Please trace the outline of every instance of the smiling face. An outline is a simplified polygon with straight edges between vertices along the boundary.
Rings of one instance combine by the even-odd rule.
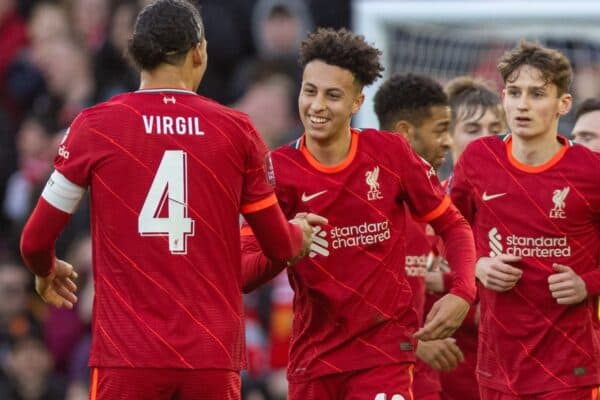
[[[527,140],[548,136],[553,136],[557,135],[558,117],[567,113],[571,106],[571,96],[566,93],[559,96],[557,86],[551,82],[546,82],[541,72],[537,69],[528,65],[523,65],[512,73],[506,81],[506,87],[503,91],[503,102],[509,127],[514,135],[522,139]]]
[[[359,110],[364,98],[352,73],[348,70],[328,64],[319,60],[314,60],[305,65],[298,103],[300,117],[305,129],[307,140],[323,144],[333,143],[349,136],[351,116]]]

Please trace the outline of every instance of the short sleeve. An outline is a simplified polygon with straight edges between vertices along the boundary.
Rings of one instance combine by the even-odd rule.
[[[91,142],[93,136],[86,117],[83,113],[78,115],[66,132],[59,146],[58,153],[54,161],[54,167],[58,171],[71,182],[83,188],[88,187],[90,183],[94,161],[94,147]]]

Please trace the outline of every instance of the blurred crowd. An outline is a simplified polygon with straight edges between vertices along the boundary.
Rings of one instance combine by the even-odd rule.
[[[91,280],[91,250],[87,204],[82,204],[57,244],[57,255],[73,264],[78,272],[79,301],[73,311],[48,308],[34,293],[32,276],[20,261],[18,249],[20,232],[52,169],[52,164],[63,136],[71,121],[82,109],[122,92],[137,90],[138,74],[126,61],[124,54],[136,14],[146,2],[142,0],[70,0],[56,1],[0,0],[0,218],[0,400],[75,400],[88,398],[89,373],[87,362],[93,291]],[[297,57],[300,41],[317,26],[350,27],[350,0],[202,0],[201,4],[209,50],[209,64],[200,93],[248,114],[272,149],[298,136],[303,131],[295,108],[300,79]],[[292,318],[292,292],[283,273],[268,285],[245,297],[247,316],[248,369],[243,374],[244,399],[265,400],[285,399],[287,391],[285,371]],[[576,90],[583,93],[592,89],[598,96],[596,73],[592,82],[582,73]]]

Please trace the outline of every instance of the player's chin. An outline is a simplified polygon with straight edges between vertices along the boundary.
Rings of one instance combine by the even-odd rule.
[[[330,136],[329,131],[320,127],[318,128],[311,127],[307,127],[306,132],[307,136],[316,141],[322,141],[328,139]]]

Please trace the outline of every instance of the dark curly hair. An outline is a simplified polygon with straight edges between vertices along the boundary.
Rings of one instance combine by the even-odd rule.
[[[176,65],[182,62],[187,52],[197,44],[203,40],[204,34],[203,22],[198,7],[186,0],[159,0],[145,7],[138,15],[135,23],[133,35],[129,42],[128,53],[134,64],[144,70],[151,70],[164,63]]]
[[[322,61],[330,65],[336,66],[350,71],[361,86],[367,86],[371,84],[378,78],[382,76],[383,67],[380,62],[381,51],[366,42],[364,36],[357,35],[344,28],[337,30],[330,28],[319,28],[317,31],[311,34],[302,42],[300,52],[299,63],[303,69],[310,62],[317,59]]]
[[[506,84],[516,70],[517,71],[521,66],[526,65],[536,68],[541,72],[542,76],[546,83],[551,83],[557,86],[559,96],[568,92],[573,76],[572,68],[569,59],[563,54],[557,50],[544,47],[540,44],[523,40],[515,48],[504,53],[499,62],[497,68]]]
[[[409,73],[407,74],[396,74],[391,77],[382,84],[377,91],[374,98],[374,108],[380,124],[380,128],[384,130],[392,130],[395,123],[400,120],[405,120],[416,126],[420,126],[425,119],[431,117],[431,108],[435,106],[448,106],[448,99],[441,85],[434,80],[426,76]]]
[[[460,76],[453,79],[446,84],[445,90],[448,97],[452,116],[451,121],[451,131],[453,130],[458,121],[463,121],[471,118],[477,115],[479,119],[484,115],[486,111],[491,110],[496,114],[498,118],[504,120],[505,118],[502,106],[502,101],[499,95],[492,86],[492,84],[481,79],[468,76]]]

